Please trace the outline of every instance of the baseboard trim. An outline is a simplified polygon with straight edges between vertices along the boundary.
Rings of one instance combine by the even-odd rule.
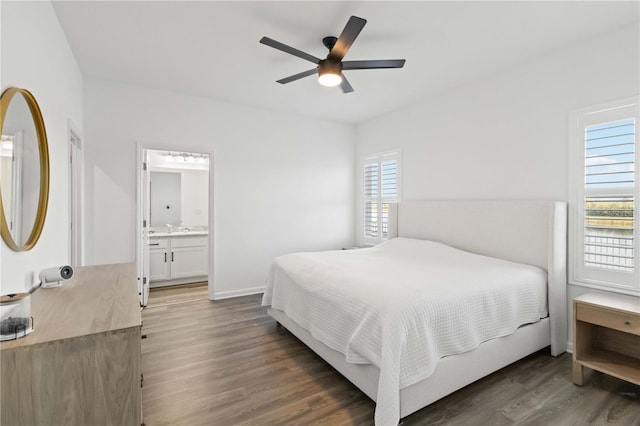
[[[149,286],[151,289],[156,288],[186,284],[198,283],[203,282],[208,282],[208,275],[203,275],[205,276],[191,277],[187,278],[170,280],[162,281],[156,281],[150,282]]]
[[[265,288],[264,286],[260,287],[256,287],[243,289],[239,290],[235,290],[219,292],[214,293],[214,300],[218,300],[231,298],[244,296],[256,294],[264,292]]]
[[[573,353],[573,342],[568,342],[567,344],[567,348],[566,352],[571,353]]]

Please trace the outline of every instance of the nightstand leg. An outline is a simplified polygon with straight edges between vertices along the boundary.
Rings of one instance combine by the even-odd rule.
[[[573,364],[572,374],[573,376],[573,383],[579,386],[583,386],[584,372],[584,367],[583,365],[579,363],[574,361]]]

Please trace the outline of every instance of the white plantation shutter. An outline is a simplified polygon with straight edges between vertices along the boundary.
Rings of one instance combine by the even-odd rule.
[[[585,175],[584,258],[586,267],[633,272],[634,268],[634,234],[635,140],[635,121],[631,119],[589,126],[585,130]]]
[[[364,171],[364,234],[365,238],[370,238],[377,239],[379,236],[378,221],[378,197],[379,167],[378,163],[365,164]]]
[[[381,161],[381,206],[380,215],[382,228],[381,232],[382,239],[385,240],[388,238],[389,226],[389,204],[398,202],[398,161],[395,155],[393,159],[389,159]]]
[[[588,267],[629,272],[633,272],[635,268],[634,262],[635,240],[633,233],[634,219],[634,197],[585,197],[585,209],[584,230],[585,234],[584,247],[584,264]]]
[[[398,198],[397,197],[397,174],[398,164],[396,159],[391,160],[381,161],[381,185],[382,197],[394,199]]]
[[[369,156],[364,159],[363,173],[363,234],[365,243],[374,244],[388,238],[389,228],[389,204],[398,202],[399,198],[399,151],[386,153]]]
[[[637,131],[638,123],[638,102],[633,100],[593,111],[575,114],[577,120],[575,153],[578,158],[577,167],[573,167],[575,213],[572,217],[573,221],[571,279],[575,283],[598,287],[611,287],[625,292],[640,293],[638,214],[638,161],[639,155]]]

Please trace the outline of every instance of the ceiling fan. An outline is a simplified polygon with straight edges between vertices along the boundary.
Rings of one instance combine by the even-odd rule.
[[[282,84],[286,84],[317,73],[320,84],[330,87],[339,85],[344,93],[349,93],[355,91],[344,75],[343,70],[350,70],[396,68],[402,68],[405,63],[405,59],[387,60],[365,60],[343,61],[344,57],[366,23],[365,19],[355,16],[351,16],[342,32],[338,38],[330,36],[323,38],[323,43],[330,51],[325,59],[321,59],[267,37],[263,37],[259,42],[266,45],[314,63],[317,67],[276,81]]]

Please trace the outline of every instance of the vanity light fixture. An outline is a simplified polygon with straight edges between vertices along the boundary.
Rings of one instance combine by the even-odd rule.
[[[168,151],[167,153],[163,155],[165,161],[169,163],[173,163],[208,164],[209,162],[207,154],[196,154],[184,152],[172,152]]]

